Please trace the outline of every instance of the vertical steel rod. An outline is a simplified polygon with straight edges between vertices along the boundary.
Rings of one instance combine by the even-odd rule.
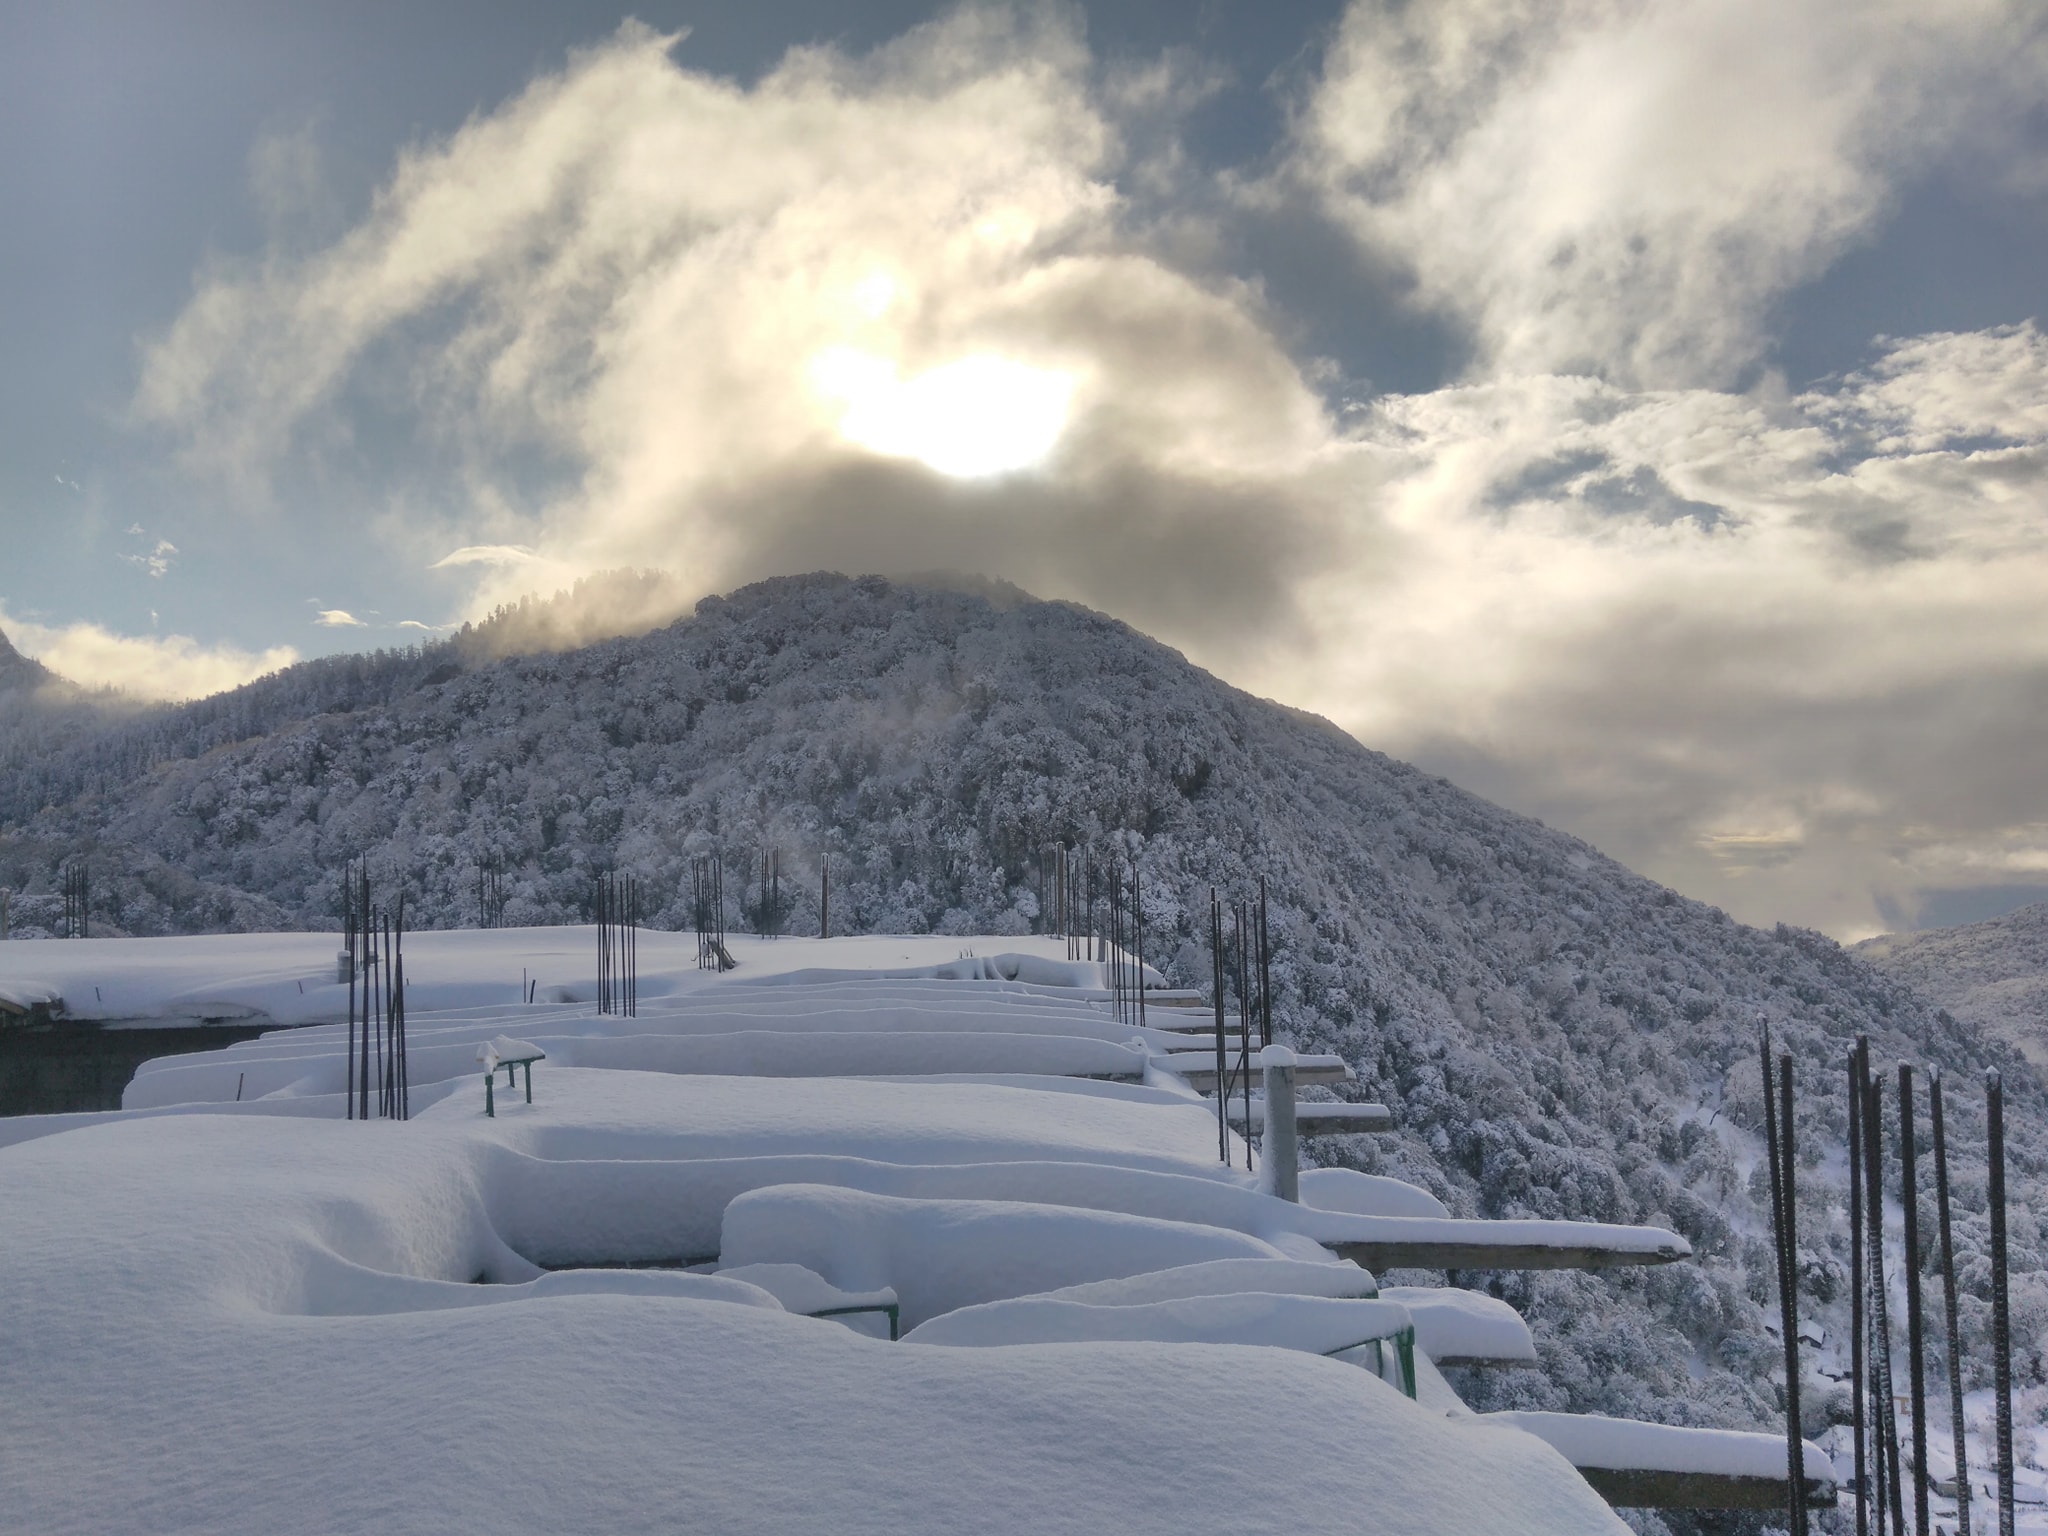
[[[1951,1201],[1945,1133],[1942,1076],[1938,1068],[1931,1071],[1929,1087],[1935,1169],[1951,1421],[1955,1473],[1958,1532],[1970,1532],[1970,1501],[1960,1348],[1960,1338],[1951,1217]]]
[[[1989,1205],[1993,1299],[1994,1379],[1997,1415],[1996,1442],[2000,1536],[2013,1536],[2016,1516],[2014,1464],[2010,1318],[2009,1311],[2003,1098],[2001,1074],[1994,1069],[1986,1074],[1987,1112],[1989,1147]]]
[[[1211,887],[1211,904],[1212,995],[1213,999],[1216,1087],[1216,1109],[1219,1139],[1219,1158],[1228,1166],[1235,1166],[1228,1142],[1227,1114],[1228,1084],[1226,1065],[1225,999],[1220,907],[1216,891]]]
[[[1793,1059],[1788,1051],[1779,1058],[1780,1132],[1783,1172],[1786,1274],[1789,1287],[1784,1304],[1786,1333],[1788,1433],[1791,1481],[1790,1498],[1791,1528],[1795,1536],[1808,1536],[1809,1518],[1805,1500],[1804,1443],[1801,1412],[1800,1349],[1797,1302],[1799,1273],[1797,1245],[1796,1159]]]
[[[1928,1536],[1929,1526],[1923,1323],[1917,1200],[1917,1154],[1911,1065],[1901,1062],[1898,1069],[1901,1171],[1907,1318],[1912,1447],[1911,1480],[1916,1536]]]
[[[1851,1049],[1848,1061],[1848,1136],[1850,1256],[1852,1427],[1856,1514],[1856,1536],[1869,1536],[1869,1471],[1867,1463],[1864,1296],[1867,1277],[1864,1270],[1863,1154],[1861,1124],[1862,1097],[1859,1082],[1857,1049]]]
[[[1899,1444],[1891,1366],[1891,1338],[1889,1328],[1889,1298],[1884,1274],[1882,1192],[1882,1096],[1879,1082],[1866,1075],[1864,1125],[1866,1140],[1866,1194],[1870,1209],[1868,1238],[1872,1296],[1873,1360],[1878,1396],[1878,1428],[1891,1530],[1902,1533],[1905,1527]]]

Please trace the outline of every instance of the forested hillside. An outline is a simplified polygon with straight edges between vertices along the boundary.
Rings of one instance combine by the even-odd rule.
[[[1398,1134],[1339,1143],[1344,1160],[1420,1180],[1462,1212],[1669,1224],[1694,1242],[1698,1262],[1661,1270],[1497,1277],[1536,1327],[1546,1368],[1467,1383],[1475,1402],[1610,1409],[1676,1422],[1760,1425],[1776,1410],[1775,1345],[1762,1330],[1773,1275],[1760,1199],[1756,1027],[1766,1019],[1799,1061],[1804,1305],[1845,1330],[1846,1235],[1837,1185],[1845,1126],[1844,1061],[1858,1032],[1871,1035],[1876,1057],[1942,1065],[1951,1077],[1971,1375],[1989,1372],[1980,1069],[2006,1066],[2014,1110],[2014,1292],[2024,1380],[2039,1381],[2048,1300],[2041,1270],[2044,1096],[2017,1054],[1811,932],[1750,929],[1631,873],[1587,846],[1363,747],[1326,722],[1241,694],[1118,622],[1006,590],[956,591],[816,575],[746,588],[661,631],[573,651],[496,659],[473,637],[412,652],[308,663],[221,698],[117,721],[54,760],[7,756],[0,880],[48,881],[64,856],[91,849],[107,922],[138,933],[230,924],[333,924],[339,869],[356,856],[426,924],[473,924],[478,863],[502,867],[509,924],[581,920],[593,873],[614,866],[641,875],[659,926],[685,926],[690,858],[722,850],[734,928],[757,921],[760,852],[779,850],[789,932],[815,932],[818,862],[830,857],[834,929],[1017,933],[1039,925],[1039,852],[1057,843],[1143,870],[1149,955],[1179,981],[1206,986],[1208,890],[1245,898],[1264,876],[1272,901],[1279,1025],[1307,1047],[1340,1050],[1358,1069],[1358,1095],[1395,1106]],[[1847,1401],[1809,1392],[1811,1428]]]

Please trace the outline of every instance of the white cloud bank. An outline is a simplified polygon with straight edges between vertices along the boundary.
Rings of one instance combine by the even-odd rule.
[[[0,609],[0,627],[17,649],[68,681],[90,688],[112,688],[146,701],[182,701],[224,691],[298,662],[299,652],[288,645],[253,652],[230,646],[208,645],[183,635],[139,637],[118,634],[92,622],[53,626],[15,617]]]
[[[666,41],[632,25],[446,141],[410,152],[360,224],[326,249],[215,270],[147,358],[137,410],[179,434],[193,462],[252,485],[348,436],[354,387],[407,391],[467,510],[388,538],[474,581],[473,610],[611,566],[666,568],[678,600],[778,570],[981,570],[1117,612],[1241,683],[1312,708],[1745,916],[1865,931],[1881,900],[2048,863],[2029,760],[2048,747],[2048,633],[2036,615],[2048,575],[2048,348],[2035,325],[1887,343],[1863,372],[1802,393],[1727,385],[1759,354],[1774,303],[1871,228],[1901,178],[2042,81],[2040,27],[2017,5],[1841,8],[1815,0],[1509,6],[1355,6],[1299,114],[1291,159],[1245,198],[1312,195],[1373,254],[1411,265],[1424,299],[1468,325],[1480,361],[1463,384],[1334,419],[1253,287],[1183,272],[1132,227],[1115,108],[1060,14],[969,10],[863,59],[801,49],[750,90],[688,71]]]
[[[1721,383],[1759,354],[1773,301],[1866,235],[1903,175],[1919,170],[1967,136],[1973,144],[2041,102],[2044,28],[2033,0],[1881,0],[1846,6],[1831,0],[1518,0],[1359,0],[1349,9],[1303,118],[1297,166],[1361,240],[1411,269],[1426,302],[1470,322],[1488,367],[1510,371],[1594,371],[1639,384]]]

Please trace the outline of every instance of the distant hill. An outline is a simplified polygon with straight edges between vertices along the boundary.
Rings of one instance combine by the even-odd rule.
[[[2038,1066],[2048,1066],[2048,901],[2026,906],[1998,919],[1919,933],[1881,936],[1856,945],[1852,952],[1889,975],[1910,986],[1957,1017],[2006,1039]]]
[[[2048,1114],[2039,1080],[2012,1050],[1815,933],[1750,928],[1628,871],[1589,846],[1362,746],[1327,721],[1242,694],[1126,626],[1087,610],[1019,595],[823,575],[759,583],[653,633],[554,653],[493,658],[505,636],[306,663],[221,697],[112,722],[66,753],[0,755],[0,822],[20,847],[136,849],[190,885],[126,889],[112,918],[135,933],[208,927],[238,900],[234,921],[333,925],[343,862],[367,854],[375,882],[427,925],[474,923],[477,863],[502,867],[509,924],[581,921],[594,872],[615,866],[641,875],[655,926],[685,927],[690,858],[722,849],[733,928],[757,924],[761,851],[780,851],[787,931],[816,932],[818,861],[830,855],[834,931],[1024,932],[1040,925],[1038,851],[1058,842],[1143,869],[1149,956],[1181,982],[1208,985],[1208,891],[1250,898],[1263,875],[1271,898],[1278,1024],[1305,1046],[1340,1051],[1358,1070],[1358,1094],[1395,1107],[1397,1133],[1342,1143],[1325,1155],[1422,1181],[1460,1212],[1669,1224],[1696,1244],[1697,1262],[1663,1270],[1492,1277],[1535,1326],[1546,1369],[1468,1383],[1480,1405],[1604,1409],[1686,1423],[1767,1424],[1777,1409],[1763,1305],[1774,1293],[1758,1142],[1757,1023],[1766,1017],[1800,1064],[1802,1273],[1810,1311],[1845,1330],[1846,1227],[1827,1162],[1844,1136],[1843,1063],[1858,1032],[1871,1035],[1877,1059],[1940,1063],[1960,1086],[1994,1063],[2012,1072],[2018,1327],[2026,1379],[2039,1379],[2048,1308],[2039,1226]],[[1963,1086],[1952,1097],[1965,1254],[1984,1247],[1981,1101]],[[1966,1305],[1973,1376],[1986,1370],[1984,1301]],[[1816,1431],[1841,1402],[1809,1393]]]

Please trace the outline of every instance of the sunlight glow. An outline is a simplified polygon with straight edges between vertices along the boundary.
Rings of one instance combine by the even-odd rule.
[[[980,478],[1026,469],[1042,460],[1054,447],[1066,423],[1074,387],[1073,376],[986,354],[969,356],[903,381],[889,360],[849,349],[832,349],[813,360],[812,377],[822,393],[845,404],[837,426],[842,438],[881,454],[917,459],[943,474],[959,478]]]

